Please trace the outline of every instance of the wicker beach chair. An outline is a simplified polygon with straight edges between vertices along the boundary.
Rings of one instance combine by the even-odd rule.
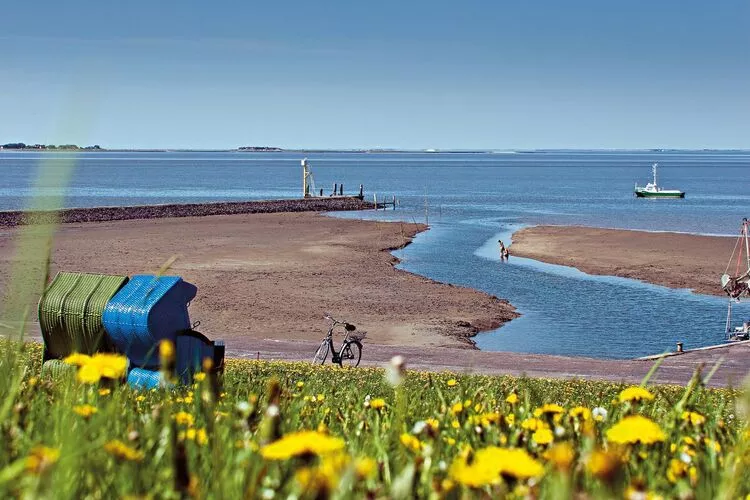
[[[63,358],[75,352],[90,354],[103,351],[112,351],[114,347],[102,324],[102,317],[106,304],[128,281],[128,277],[97,274],[59,272],[43,294],[39,301],[38,308],[39,323],[44,341],[44,360]]]

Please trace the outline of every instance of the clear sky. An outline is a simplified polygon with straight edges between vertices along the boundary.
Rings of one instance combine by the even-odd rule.
[[[389,1],[316,1],[70,0],[5,1],[0,14],[0,142],[100,144],[111,148],[231,148],[247,145],[319,148],[393,147],[398,148],[750,148],[750,2],[746,0],[535,0]]]

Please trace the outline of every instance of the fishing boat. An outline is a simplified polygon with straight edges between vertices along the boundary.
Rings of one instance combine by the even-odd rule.
[[[740,234],[736,243],[725,272],[721,277],[721,286],[729,297],[729,304],[725,329],[726,341],[732,342],[746,340],[750,340],[750,319],[744,322],[739,326],[734,326],[732,320],[732,303],[750,298],[750,223],[746,217],[741,223]],[[730,275],[729,271],[734,263],[734,273]]]
[[[652,166],[653,176],[653,182],[649,183],[643,188],[636,183],[634,191],[635,196],[641,198],[685,198],[685,192],[679,190],[665,189],[658,186],[657,181],[657,171],[658,163],[654,163]]]

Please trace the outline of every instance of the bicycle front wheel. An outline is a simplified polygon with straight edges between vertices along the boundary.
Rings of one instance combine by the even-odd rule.
[[[327,341],[323,341],[320,346],[316,352],[312,361],[315,364],[324,364],[326,357],[327,359],[329,349],[329,345]]]
[[[353,340],[345,343],[342,349],[340,357],[340,366],[357,367],[361,358],[362,347],[361,343],[355,340]]]

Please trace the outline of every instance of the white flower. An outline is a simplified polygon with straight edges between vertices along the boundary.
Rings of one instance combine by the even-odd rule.
[[[390,385],[395,386],[399,385],[402,381],[405,370],[405,361],[403,356],[397,355],[391,359],[389,364],[386,368],[386,377]]]
[[[601,407],[596,407],[592,409],[592,415],[595,421],[604,421],[607,419],[608,411],[605,409]]]
[[[427,426],[426,422],[422,421],[417,421],[414,425],[412,429],[412,433],[416,435],[420,434],[425,428]]]

